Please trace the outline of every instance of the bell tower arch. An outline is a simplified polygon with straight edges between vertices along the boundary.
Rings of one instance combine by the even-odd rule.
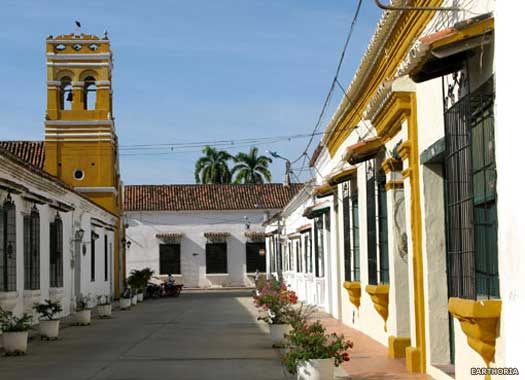
[[[102,37],[85,34],[69,34],[55,37],[47,37],[46,44],[47,87],[47,108],[45,124],[45,170],[63,180],[107,210],[119,215],[121,210],[120,203],[120,176],[118,162],[118,144],[112,108],[112,54],[109,40],[106,34]]]

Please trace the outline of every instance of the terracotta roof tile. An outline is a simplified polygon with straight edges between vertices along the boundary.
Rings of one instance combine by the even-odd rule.
[[[0,141],[0,147],[6,150],[22,160],[42,170],[44,166],[45,155],[44,148],[44,141]]]
[[[124,211],[183,211],[216,210],[265,209],[281,209],[300,191],[304,184],[292,184],[286,187],[281,184],[268,184],[246,185],[196,184],[198,185],[125,185],[124,206]]]

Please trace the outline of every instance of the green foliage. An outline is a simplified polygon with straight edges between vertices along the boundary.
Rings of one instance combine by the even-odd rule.
[[[298,363],[314,359],[325,359],[334,358],[336,367],[343,362],[349,360],[349,355],[347,351],[353,347],[353,342],[345,340],[344,335],[331,334],[327,334],[326,328],[322,325],[320,321],[317,321],[312,324],[303,323],[299,324],[295,324],[293,329],[287,337],[288,341],[289,349],[285,355],[283,360],[289,372],[296,373]]]
[[[232,159],[231,155],[226,151],[218,150],[210,146],[205,146],[202,151],[205,155],[197,160],[194,173],[196,183],[211,184],[227,184],[231,182],[231,172],[227,162]]]
[[[127,280],[128,285],[133,289],[135,289],[140,293],[142,293],[144,289],[150,280],[154,273],[153,269],[145,268],[141,270],[133,270],[128,277]]]
[[[111,304],[112,300],[111,296],[109,295],[100,295],[98,296],[97,297],[97,304],[100,305],[107,305]]]
[[[76,311],[81,311],[91,309],[90,305],[91,301],[91,295],[89,294],[85,296],[84,296],[81,294],[79,294],[78,298],[77,296],[76,307]]]
[[[54,302],[48,299],[43,302],[45,303],[37,304],[32,308],[40,315],[40,320],[53,320],[55,315],[61,312],[62,310],[62,306],[61,308],[60,302]]]
[[[1,331],[5,333],[12,332],[19,332],[28,331],[31,327],[31,323],[32,317],[25,313],[20,317],[14,316],[12,312],[8,311],[4,311],[1,307],[0,310],[0,323]]]
[[[249,153],[239,152],[234,158],[235,165],[232,169],[232,174],[235,174],[235,178],[234,183],[243,184],[262,184],[266,181],[271,183],[271,173],[269,169],[269,165],[272,161],[272,158],[262,155],[258,157],[258,148],[254,147],[251,147]]]

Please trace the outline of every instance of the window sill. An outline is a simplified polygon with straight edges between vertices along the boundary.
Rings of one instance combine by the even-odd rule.
[[[5,292],[1,291],[3,292],[0,292],[0,307],[5,310],[10,311],[15,307],[18,299],[18,293],[17,291],[13,291]]]
[[[343,283],[343,287],[347,290],[349,297],[350,302],[354,305],[359,309],[360,305],[361,291],[361,286],[360,282],[350,282],[346,281]]]
[[[207,273],[206,276],[209,277],[225,277],[229,276],[229,273]]]
[[[461,327],[467,338],[469,346],[477,352],[483,359],[488,367],[490,363],[494,360],[495,350],[495,344],[501,312],[501,300],[489,300],[479,301],[457,298],[449,298],[448,310],[460,323]]]
[[[388,316],[389,292],[389,284],[382,284],[380,285],[366,285],[366,291],[370,296],[376,310],[381,317],[384,321],[384,331],[387,332],[386,323]]]

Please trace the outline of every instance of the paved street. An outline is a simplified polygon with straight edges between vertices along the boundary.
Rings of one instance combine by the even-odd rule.
[[[95,319],[90,327],[65,327],[61,332],[61,340],[53,342],[41,342],[36,339],[30,342],[28,355],[21,357],[0,357],[0,379],[48,380],[120,380],[179,379],[183,380],[204,379],[287,379],[288,375],[281,364],[276,350],[272,349],[266,326],[256,321],[249,291],[214,291],[185,293],[178,299],[165,299],[145,302],[129,311],[115,311],[112,319],[106,320]]]

